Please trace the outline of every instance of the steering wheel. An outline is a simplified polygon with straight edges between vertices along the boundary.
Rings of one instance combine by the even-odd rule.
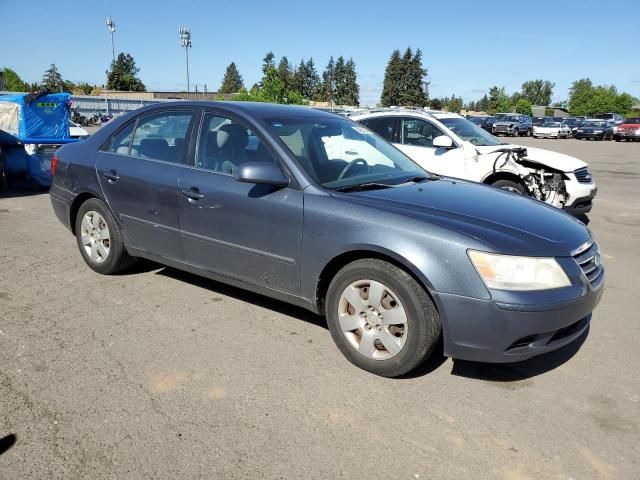
[[[352,161],[345,166],[341,172],[338,177],[338,180],[340,180],[347,176],[347,175],[353,167],[360,164],[366,166],[368,166],[368,164],[365,160],[361,158],[357,158]]]

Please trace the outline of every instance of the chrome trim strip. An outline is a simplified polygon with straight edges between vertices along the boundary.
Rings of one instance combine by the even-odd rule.
[[[588,250],[595,242],[592,237],[591,239],[570,253],[571,256],[574,257]]]

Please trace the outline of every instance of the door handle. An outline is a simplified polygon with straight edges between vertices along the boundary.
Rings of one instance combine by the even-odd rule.
[[[193,188],[189,189],[185,189],[181,190],[182,195],[186,197],[191,200],[199,200],[204,199],[205,195],[199,193],[197,189],[196,188]]]
[[[117,174],[115,170],[111,170],[111,171],[103,173],[103,177],[106,179],[110,182],[114,182],[118,180],[119,180],[120,177]]]

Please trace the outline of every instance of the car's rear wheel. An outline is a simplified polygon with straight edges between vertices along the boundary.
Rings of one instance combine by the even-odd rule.
[[[495,187],[515,193],[521,194],[525,194],[525,189],[523,185],[513,180],[504,179],[500,179],[490,184]]]
[[[331,334],[338,348],[349,361],[360,368],[381,376],[394,377],[402,375],[417,367],[433,352],[440,336],[441,326],[438,313],[430,297],[411,275],[392,264],[378,259],[365,259],[355,261],[342,268],[334,277],[329,287],[326,299],[326,315]]]
[[[100,199],[93,198],[88,200],[81,205],[76,218],[75,230],[78,246],[83,258],[89,267],[100,274],[112,274],[123,270],[130,266],[134,261],[125,250],[121,229],[108,209]]]

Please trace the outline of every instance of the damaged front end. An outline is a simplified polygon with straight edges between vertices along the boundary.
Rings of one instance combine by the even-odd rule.
[[[510,163],[512,163],[510,171],[516,170],[522,181],[526,194],[541,201],[560,209],[564,208],[567,202],[568,196],[566,189],[565,182],[568,179],[564,173],[534,160],[527,158],[527,149],[523,147],[512,147],[495,150],[493,153],[499,153],[494,162],[493,167],[493,175],[502,170]]]

